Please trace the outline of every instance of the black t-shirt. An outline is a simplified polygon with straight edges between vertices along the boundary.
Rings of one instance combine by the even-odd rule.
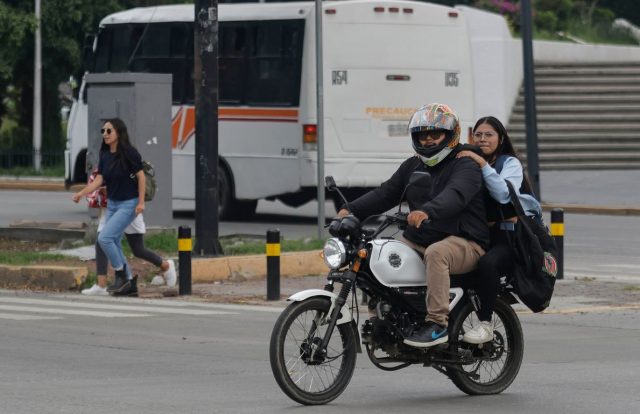
[[[141,156],[135,148],[129,147],[121,154],[105,151],[101,152],[98,168],[98,172],[102,175],[107,189],[107,199],[118,201],[128,200],[139,197],[138,184],[135,174],[143,168]]]

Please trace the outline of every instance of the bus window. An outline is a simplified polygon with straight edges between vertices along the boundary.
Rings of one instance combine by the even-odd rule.
[[[252,22],[252,38],[253,42],[248,63],[249,70],[247,86],[247,104],[252,105],[283,106],[295,106],[299,104],[300,84],[300,78],[304,24],[304,20],[282,20],[280,21],[262,21]]]
[[[244,89],[247,73],[247,41],[248,41],[246,24],[231,23],[221,23],[219,33],[219,56],[220,102],[229,105],[238,105],[244,103]]]
[[[135,31],[142,29],[142,39],[130,61],[129,70],[133,72],[164,73],[173,74],[172,89],[172,99],[175,104],[183,102],[185,69],[187,26],[182,23],[155,23],[147,25],[139,25]],[[131,36],[133,41],[135,36]]]

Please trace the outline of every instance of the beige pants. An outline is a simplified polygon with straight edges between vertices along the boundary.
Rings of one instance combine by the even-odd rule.
[[[457,236],[449,236],[441,241],[431,245],[426,249],[402,237],[402,241],[423,254],[423,260],[426,266],[427,290],[426,304],[427,308],[427,321],[432,321],[444,326],[448,325],[450,279],[450,274],[457,274],[468,273],[475,269],[480,257],[486,253],[477,243]]]

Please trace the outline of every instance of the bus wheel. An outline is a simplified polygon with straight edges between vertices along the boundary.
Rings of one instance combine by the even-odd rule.
[[[74,167],[74,172],[72,181],[75,183],[81,183],[86,184],[88,179],[86,172],[86,155],[87,151],[88,150],[84,149],[79,152]]]
[[[218,209],[219,219],[224,220],[248,219],[254,216],[257,205],[257,200],[238,200],[234,198],[233,194],[231,181],[227,173],[224,168],[218,167],[218,198],[219,205]]]

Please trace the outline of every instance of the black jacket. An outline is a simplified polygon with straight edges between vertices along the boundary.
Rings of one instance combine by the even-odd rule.
[[[450,235],[459,236],[476,242],[482,247],[486,249],[489,243],[489,231],[487,225],[483,195],[483,183],[481,170],[473,160],[467,157],[458,159],[454,157],[463,147],[459,144],[447,158],[433,167],[427,167],[416,155],[404,161],[390,179],[382,183],[380,187],[369,192],[350,203],[352,213],[360,219],[385,212],[397,205],[413,171],[428,171],[432,177],[432,184],[430,189],[412,186],[407,189],[404,199],[408,202],[410,210],[422,210],[428,214],[430,222],[424,222],[419,229],[409,226],[403,233],[404,237],[420,246],[427,246]]]

